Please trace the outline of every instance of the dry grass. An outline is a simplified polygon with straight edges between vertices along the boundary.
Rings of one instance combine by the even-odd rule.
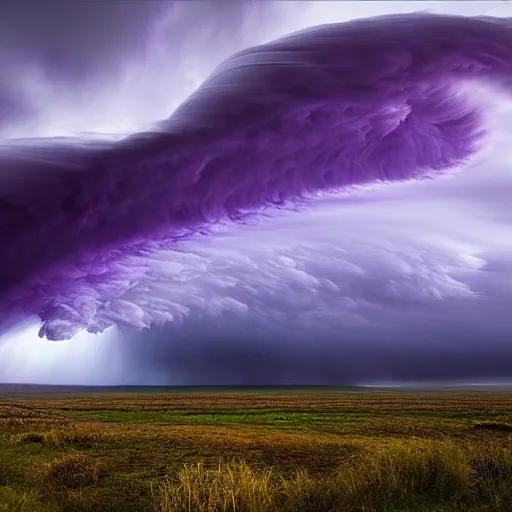
[[[418,391],[414,392],[369,390],[349,392],[338,391],[287,393],[234,393],[142,394],[133,394],[127,393],[96,395],[68,395],[15,397],[4,400],[0,397],[0,418],[5,415],[11,417],[14,409],[16,417],[31,417],[70,411],[93,411],[104,410],[125,412],[132,411],[213,411],[219,413],[225,411],[269,410],[287,412],[293,411],[302,412],[309,411],[330,412],[350,411],[367,413],[378,412],[385,413],[398,412],[446,412],[452,414],[470,415],[487,414],[492,411],[512,415],[512,393],[505,391]]]
[[[268,468],[256,472],[243,461],[220,464],[217,468],[207,469],[201,464],[184,466],[174,478],[167,479],[161,484],[157,497],[157,511],[162,512],[293,512],[320,511],[345,512],[378,512],[396,510],[416,510],[417,503],[447,510],[469,510],[476,504],[493,512],[508,511],[512,493],[512,451],[474,449],[466,450],[449,441],[394,446],[376,453],[366,454],[356,461],[333,470],[332,474],[323,479],[311,477],[305,470],[299,470],[294,475],[285,477]]]
[[[321,512],[419,511],[508,512],[512,501],[511,457],[512,392],[316,392],[298,393],[241,393],[137,394],[57,396],[0,396],[0,512],[136,512],[210,511]]]
[[[274,509],[276,489],[271,470],[264,470],[258,473],[254,472],[245,462],[221,464],[215,469],[206,469],[203,464],[191,465],[185,465],[178,473],[175,483],[168,481],[162,484],[159,508],[162,512],[172,512],[184,510],[193,510],[199,512],[212,512],[228,510],[237,510],[241,512],[250,512],[269,511]]]
[[[93,443],[100,441],[102,437],[98,432],[78,432],[75,430],[66,430],[52,429],[49,431],[31,431],[11,434],[9,438],[12,443],[19,444],[26,444],[33,443],[55,447],[73,446],[77,447],[86,448],[92,447]]]
[[[382,510],[394,505],[403,506],[419,498],[434,502],[457,502],[471,497],[474,482],[467,452],[451,442],[428,442],[417,444],[397,444],[390,448],[366,456],[352,465],[342,468],[336,478],[340,488],[344,489],[346,506],[351,510]]]
[[[49,494],[58,493],[63,491],[78,490],[95,485],[99,479],[99,464],[86,455],[79,453],[74,453],[54,460],[50,462],[45,463],[38,474],[36,474],[36,484],[39,490],[43,494]]]

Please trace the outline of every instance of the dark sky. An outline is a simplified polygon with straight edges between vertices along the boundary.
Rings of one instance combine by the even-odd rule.
[[[134,275],[142,268],[161,276],[158,283],[151,282],[142,298],[126,290],[116,318],[123,324],[124,306],[136,317],[148,302],[170,314],[172,322],[160,327],[156,313],[152,327],[136,332],[123,327],[91,341],[87,336],[54,346],[31,333],[17,338],[8,333],[0,339],[0,379],[62,383],[119,384],[346,384],[389,381],[506,380],[512,376],[512,239],[510,234],[512,181],[509,137],[512,124],[512,103],[505,93],[470,91],[468,98],[489,99],[486,109],[493,124],[484,145],[489,149],[452,177],[357,190],[347,197],[322,195],[299,212],[275,211],[247,223],[223,226],[204,237],[191,238],[178,247],[150,255],[150,263],[128,258],[119,262],[119,290],[123,285],[123,266],[133,264]],[[0,150],[8,137],[75,136],[83,132],[132,132],[170,115],[229,54],[309,25],[359,16],[418,9],[406,2],[382,4],[366,14],[362,7],[338,1],[321,8],[310,2],[244,2],[223,0],[207,2],[3,0],[0,9]],[[494,14],[488,3],[471,7],[469,14]],[[439,2],[439,9],[465,15],[461,1],[451,7]]]

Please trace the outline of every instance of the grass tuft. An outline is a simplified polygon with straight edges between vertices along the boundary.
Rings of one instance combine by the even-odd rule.
[[[249,512],[270,511],[274,509],[274,498],[276,491],[275,483],[271,469],[266,469],[257,473],[243,462],[220,463],[216,469],[207,469],[202,463],[184,465],[173,481],[169,480],[164,481],[160,489],[159,510],[163,512],[192,511],[197,512],[211,512],[230,511]]]
[[[96,484],[99,479],[99,465],[86,455],[78,453],[74,453],[44,464],[38,476],[37,481],[39,491],[43,494],[49,494],[81,489]]]

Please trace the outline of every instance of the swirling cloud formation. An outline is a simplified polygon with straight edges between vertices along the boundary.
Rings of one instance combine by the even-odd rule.
[[[1,147],[0,258],[1,315],[6,323],[35,313],[43,321],[39,334],[53,340],[68,339],[83,329],[99,333],[113,324],[141,329],[156,324],[180,325],[193,313],[214,317],[227,312],[239,317],[266,318],[278,325],[287,301],[299,302],[297,326],[341,319],[364,326],[368,313],[379,319],[382,303],[400,309],[412,304],[453,299],[473,300],[479,295],[467,280],[489,262],[476,256],[470,242],[462,252],[441,235],[431,241],[408,239],[405,247],[399,232],[383,241],[337,210],[323,224],[330,232],[314,244],[315,234],[300,242],[306,231],[292,230],[294,241],[272,238],[271,233],[297,215],[306,230],[319,204],[342,203],[350,211],[349,196],[335,194],[355,187],[430,178],[471,165],[472,159],[485,149],[493,130],[495,103],[512,85],[512,25],[508,19],[421,14],[377,17],[315,27],[239,52],[224,61],[172,115],[149,130],[116,141],[71,139],[12,142]],[[266,229],[269,242],[247,254],[242,248],[254,243]],[[258,287],[272,292],[263,302]],[[349,245],[337,249],[340,235]],[[338,306],[322,309],[323,303]]]

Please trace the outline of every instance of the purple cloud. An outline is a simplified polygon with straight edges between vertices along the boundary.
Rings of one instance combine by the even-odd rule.
[[[248,315],[261,327],[272,317],[277,329],[289,310],[303,311],[295,327],[305,333],[320,322],[364,327],[370,315],[376,324],[386,325],[389,311],[448,299],[474,302],[479,294],[467,280],[487,263],[468,250],[466,255],[444,242],[405,237],[398,231],[384,242],[368,229],[363,212],[351,218],[350,196],[324,195],[358,186],[415,180],[466,167],[490,139],[492,102],[481,98],[481,88],[507,89],[512,79],[512,31],[509,20],[417,14],[366,19],[316,27],[238,53],[226,60],[169,118],[148,131],[115,141],[61,139],[13,142],[1,146],[2,194],[0,205],[0,270],[1,314],[5,322],[37,314],[43,322],[39,335],[54,339],[68,339],[82,329],[97,333],[112,325],[142,328],[170,323],[177,328],[191,315]],[[321,223],[334,233],[315,241],[314,227],[305,227],[318,215],[327,215],[330,200],[338,206]],[[390,191],[354,197],[355,205],[381,200],[401,203]],[[402,215],[433,216],[421,209],[421,194]],[[285,242],[282,226],[295,222],[306,230],[291,229]],[[366,209],[372,215],[387,214],[372,204]],[[341,303],[336,315],[326,305],[337,301]],[[336,248],[344,236],[346,250]],[[295,241],[308,234],[302,245]],[[274,299],[277,287],[284,292]],[[390,209],[391,223],[397,210]],[[319,205],[324,214],[314,214]]]

